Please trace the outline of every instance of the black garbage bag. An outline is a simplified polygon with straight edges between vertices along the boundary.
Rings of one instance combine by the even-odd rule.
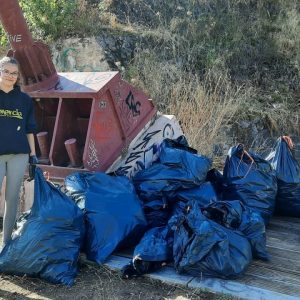
[[[178,215],[174,216],[169,220],[169,224],[174,231],[173,256],[176,270],[180,273],[187,273],[193,276],[208,276],[224,278],[234,278],[242,274],[251,262],[252,258],[251,246],[247,238],[240,232],[236,230],[229,229],[204,216],[198,203],[194,201],[185,215]]]
[[[275,213],[278,215],[296,217],[300,217],[300,167],[292,152],[293,144],[292,140],[288,137],[284,136],[278,139],[275,146],[273,151],[270,153],[266,159],[269,161],[276,172],[277,177],[278,189],[276,200]]]
[[[262,158],[258,154],[245,152],[243,145],[239,144],[238,146],[232,147],[229,151],[225,164],[223,175],[226,182],[226,186],[223,192],[223,200],[238,200],[242,201],[244,205],[255,211],[259,212],[262,216],[266,224],[268,223],[274,211],[275,205],[275,201],[277,190],[277,183],[275,171],[272,168],[270,163]]]
[[[136,260],[134,265],[133,261],[129,262],[131,263],[125,265],[121,270],[121,275],[122,279],[129,279],[141,276],[148,273],[152,273],[160,269],[164,266],[167,265],[163,262],[151,262],[140,260]]]
[[[81,243],[84,237],[84,221],[83,214],[73,201],[71,200],[52,184],[44,179],[41,169],[36,168],[35,176],[34,195],[34,202],[31,210],[19,225],[20,225],[14,233],[13,238],[5,247],[0,255],[0,272],[18,275],[26,275],[34,277],[39,277],[53,283],[62,283],[71,286],[77,273],[77,263],[79,256]]]
[[[145,233],[143,237],[135,248],[132,261],[129,265],[125,266],[122,270],[122,278],[129,278],[143,275],[144,274],[153,272],[159,269],[165,265],[173,259],[172,251],[173,243],[173,232],[168,226],[162,227],[152,228]]]
[[[252,253],[253,257],[264,260],[269,260],[269,255],[267,251],[266,242],[266,233],[264,221],[260,214],[256,212],[252,211],[244,206],[238,199],[233,201],[221,201],[215,202],[204,208],[202,208],[202,213],[208,218],[230,229],[237,230],[241,232],[246,236],[249,241],[251,245]]]
[[[85,248],[88,259],[95,261],[100,264],[118,247],[124,246],[128,246],[139,241],[145,230],[147,224],[143,210],[142,205],[135,192],[134,187],[128,178],[117,176],[115,177],[100,173],[75,173],[68,176],[65,181],[65,187],[69,195],[73,194],[75,198],[84,204],[87,235],[86,233]]]

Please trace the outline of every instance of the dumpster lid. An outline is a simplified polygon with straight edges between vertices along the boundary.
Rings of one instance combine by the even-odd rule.
[[[59,77],[59,83],[53,88],[47,90],[35,91],[28,93],[33,97],[49,97],[50,94],[52,98],[53,96],[62,97],[71,96],[75,93],[84,94],[88,93],[89,94],[97,93],[107,84],[114,78],[119,79],[121,75],[116,70],[111,72],[74,72],[58,73]]]

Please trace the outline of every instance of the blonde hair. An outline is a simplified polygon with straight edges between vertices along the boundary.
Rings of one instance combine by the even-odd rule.
[[[10,57],[7,56],[3,57],[0,61],[0,70],[2,70],[5,65],[8,64],[12,64],[17,66],[19,71],[19,68],[20,70],[19,63],[14,57]],[[16,80],[15,86],[19,86],[20,84],[20,75],[18,75],[17,82]]]

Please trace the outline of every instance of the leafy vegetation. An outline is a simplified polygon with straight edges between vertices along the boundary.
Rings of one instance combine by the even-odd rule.
[[[96,25],[100,22],[99,17],[99,11],[96,4],[86,0],[34,0],[36,1],[19,0],[19,3],[33,35],[37,39],[42,39],[48,43],[60,38],[65,38],[76,35],[90,35],[95,33],[95,28],[99,29]],[[0,41],[1,45],[5,45],[7,42],[3,29],[4,28],[0,28],[1,37]]]
[[[101,35],[104,29],[116,34],[116,29],[120,32],[133,34],[140,39],[134,60],[127,65],[124,76],[147,91],[155,99],[160,110],[181,115],[180,119],[190,137],[200,139],[200,135],[195,131],[188,133],[191,127],[187,124],[199,124],[198,128],[206,127],[207,134],[203,137],[207,140],[215,139],[218,133],[214,123],[218,124],[219,129],[231,123],[258,118],[263,121],[272,134],[300,134],[299,116],[300,112],[300,5],[298,0],[172,0],[165,1],[143,0],[40,0],[32,1],[20,0],[22,8],[35,37],[41,38],[49,42],[59,38],[75,36]],[[211,100],[216,110],[212,113],[204,110],[204,115],[211,117],[210,121],[199,118],[199,110],[203,105],[208,107]],[[194,108],[193,121],[190,117],[192,110],[186,117],[179,112],[187,108],[187,100]],[[200,148],[196,141],[193,146]],[[213,127],[208,130],[208,123]]]

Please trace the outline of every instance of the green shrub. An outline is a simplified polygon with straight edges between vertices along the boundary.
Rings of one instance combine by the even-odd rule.
[[[25,17],[29,24],[31,29],[35,36],[41,38],[46,36],[54,39],[66,36],[71,31],[76,21],[76,11],[77,5],[76,0],[62,0],[58,1],[54,0],[37,0],[33,1],[21,0],[20,3],[22,9]]]

